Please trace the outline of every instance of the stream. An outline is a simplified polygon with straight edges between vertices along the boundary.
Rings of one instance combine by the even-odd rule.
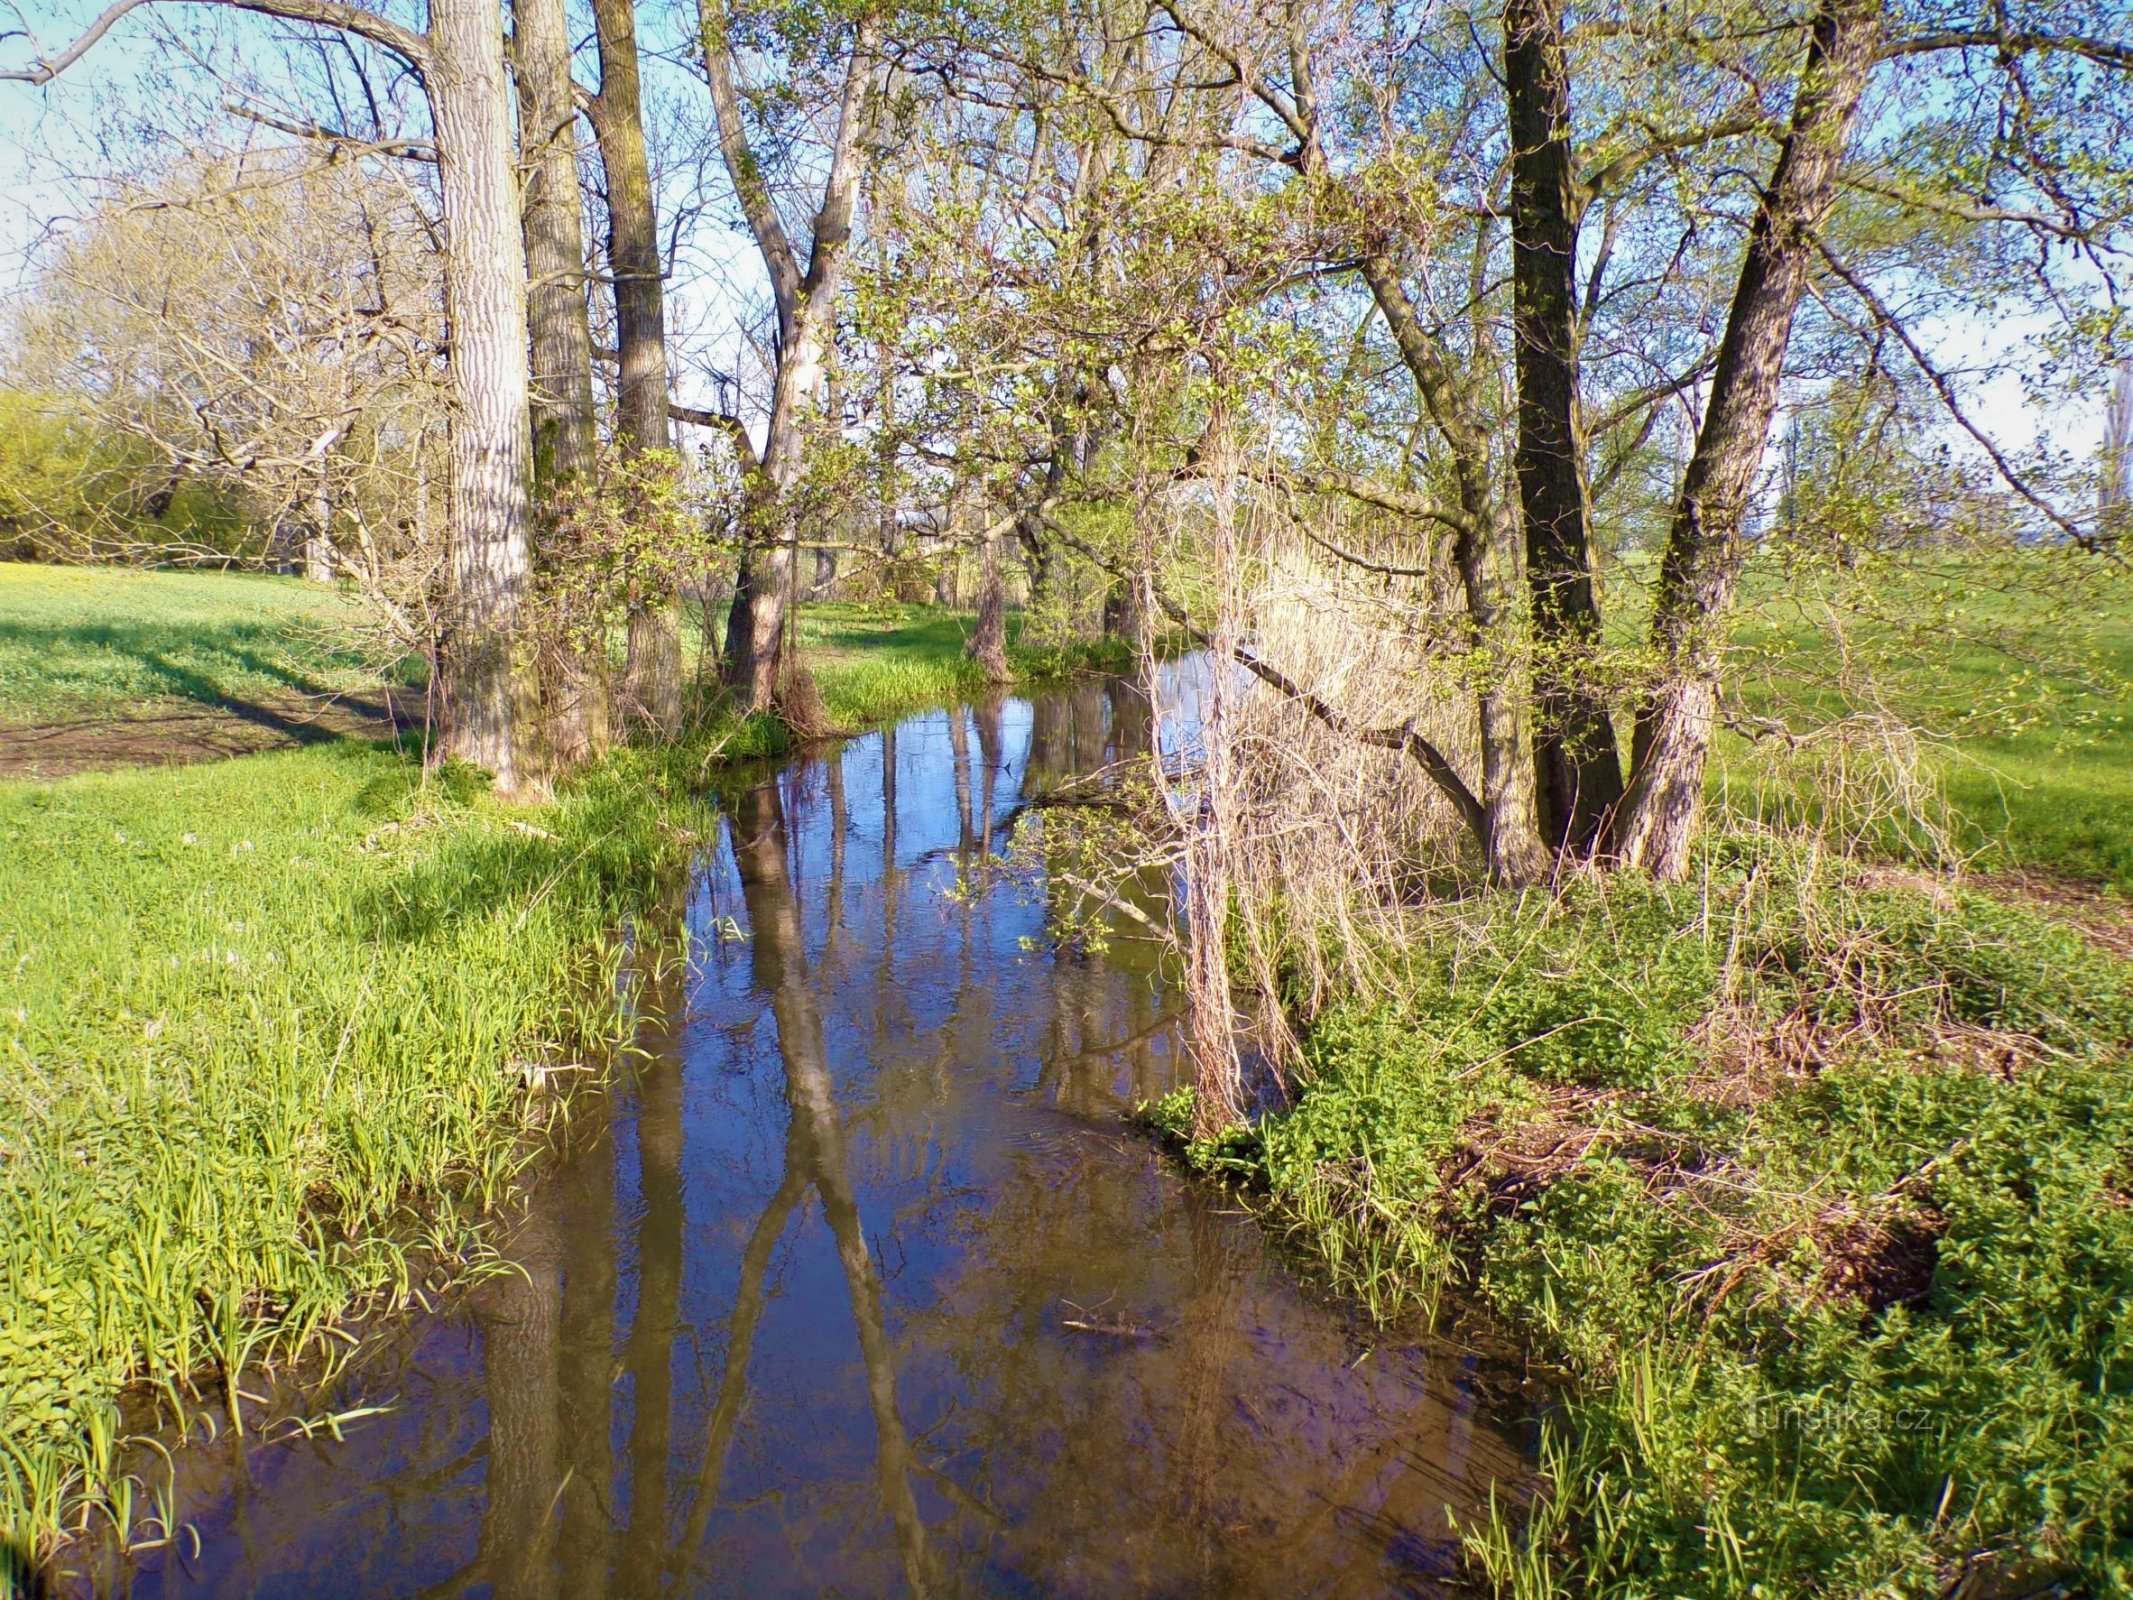
[[[1031,698],[928,713],[725,784],[720,837],[705,848],[684,907],[691,956],[635,991],[644,1056],[607,1093],[577,1095],[560,1157],[543,1168],[506,1250],[518,1268],[397,1325],[312,1404],[319,1410],[381,1409],[308,1439],[221,1436],[175,1451],[179,1545],[144,1554],[110,1586],[135,1596],[444,1597],[575,1600],[587,1596],[1370,1596],[1438,1593],[1459,1566],[1448,1514],[1485,1517],[1490,1486],[1527,1477],[1515,1430],[1491,1421],[1471,1362],[1369,1327],[1306,1281],[1232,1195],[1188,1180],[1123,1114],[1182,1073],[1158,952],[1127,923],[1102,953],[1052,946],[1045,885],[997,866],[1014,810],[1062,781],[1148,747],[1153,716],[1130,684],[1095,680]]]

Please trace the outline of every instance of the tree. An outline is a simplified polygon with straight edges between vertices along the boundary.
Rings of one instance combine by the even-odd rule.
[[[644,128],[634,0],[595,0],[594,9],[601,78],[599,93],[587,99],[606,178],[609,227],[608,264],[613,278],[618,366],[616,437],[621,452],[636,460],[670,451],[670,397],[661,252]],[[669,737],[680,730],[681,708],[679,603],[667,563],[646,563],[665,571],[634,574],[636,591],[630,598],[628,652],[624,686],[631,713]]]
[[[804,262],[789,236],[751,135],[739,78],[734,21],[724,0],[699,0],[700,46],[724,164],[769,279],[775,307],[774,378],[763,449],[747,463],[743,543],[725,641],[725,676],[753,711],[770,711],[785,693],[790,644],[786,617],[792,597],[799,529],[791,496],[801,477],[810,414],[817,400],[833,338],[838,299],[848,264],[859,186],[869,157],[863,136],[880,67],[874,22],[833,23],[821,47],[835,62],[842,82],[833,106],[822,108],[829,122],[826,169],[808,228]]]
[[[1533,747],[1542,834],[1553,850],[1589,853],[1608,824],[1622,794],[1620,758],[1604,685],[1593,667],[1601,629],[1591,551],[1591,524],[1579,362],[1578,228],[1586,198],[1573,166],[1569,70],[1559,0],[1506,0],[1502,22],[1510,162],[1518,411],[1515,464],[1538,660]]]
[[[1840,168],[1883,29],[1881,0],[1826,0],[1816,14],[1787,134],[1755,213],[1694,453],[1684,474],[1666,550],[1652,627],[1660,677],[1639,708],[1630,777],[1613,844],[1627,862],[1669,879],[1685,877],[1700,816],[1718,695],[1720,658],[1743,559],[1748,508],[1776,410],[1794,318],[1815,260],[1815,240],[1835,198]]]
[[[583,216],[577,165],[576,118],[568,25],[562,0],[513,0],[513,62],[518,89],[520,141],[525,174],[523,214],[531,356],[532,491],[536,518],[535,552],[544,570],[563,581],[544,583],[559,626],[539,647],[546,669],[542,674],[553,760],[562,770],[578,765],[605,748],[609,732],[604,616],[598,603],[582,604],[584,586],[569,569],[576,563],[563,512],[597,482],[597,445]]]
[[[452,394],[449,597],[439,655],[444,754],[490,770],[500,794],[532,797],[546,788],[539,738],[538,693],[520,629],[532,578],[529,532],[529,372],[526,270],[500,14],[482,0],[432,0],[427,34],[417,34],[368,9],[336,0],[202,0],[215,4],[345,31],[391,53],[422,77],[431,107],[448,253],[445,278]],[[89,51],[126,15],[152,0],[116,0],[70,45],[0,78],[46,84]]]

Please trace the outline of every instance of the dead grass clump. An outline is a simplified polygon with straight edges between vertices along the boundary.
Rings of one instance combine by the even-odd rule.
[[[775,703],[776,716],[796,738],[804,742],[826,738],[839,730],[812,673],[797,664],[789,664],[781,676]]]

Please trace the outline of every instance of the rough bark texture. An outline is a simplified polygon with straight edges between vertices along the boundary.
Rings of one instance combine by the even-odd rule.
[[[571,552],[560,544],[563,534],[553,509],[570,484],[589,482],[596,470],[596,436],[582,212],[577,166],[570,42],[562,0],[513,0],[513,44],[518,88],[522,168],[525,174],[522,223],[529,283],[527,299],[531,339],[531,431],[536,547],[541,572],[563,579],[551,595],[568,596]],[[548,734],[556,767],[567,771],[599,753],[609,740],[603,655],[565,638],[543,643],[543,686]]]
[[[595,425],[580,192],[578,181],[569,38],[562,0],[513,0],[513,40],[520,109],[521,163],[525,176],[523,214],[531,340],[531,415],[534,480],[537,492],[594,471]]]
[[[982,545],[982,564],[976,626],[966,645],[966,657],[979,666],[988,682],[997,685],[1006,684],[1011,678],[1005,655],[1005,598],[999,551],[1000,535],[988,528]]]
[[[520,620],[529,592],[529,370],[526,271],[500,15],[479,0],[432,0],[427,79],[437,137],[442,199],[449,250],[446,289],[454,411],[451,432],[451,600],[443,648],[444,754],[490,770],[503,795],[536,794],[546,785],[535,737],[539,695],[520,653]]]
[[[1590,519],[1579,395],[1577,307],[1577,234],[1582,202],[1572,170],[1569,79],[1558,0],[1506,0],[1503,19],[1512,162],[1511,210],[1514,262],[1514,328],[1519,404],[1515,469],[1521,504],[1536,653],[1533,749],[1540,829],[1555,850],[1589,851],[1623,793],[1619,751],[1605,696],[1593,673],[1601,629],[1591,562]]]
[[[607,181],[610,265],[614,276],[618,370],[616,435],[624,451],[667,450],[671,444],[661,251],[647,156],[633,0],[593,0],[602,82],[593,119]],[[682,715],[679,599],[662,585],[634,599],[630,612],[625,697],[634,715],[664,735],[679,732]]]
[[[1724,636],[1741,566],[1745,517],[1778,401],[1790,333],[1815,253],[1814,232],[1833,201],[1839,169],[1882,32],[1883,0],[1827,0],[1815,17],[1788,132],[1758,207],[1718,356],[1703,424],[1683,480],[1662,568],[1652,627],[1661,675],[1638,715],[1630,783],[1621,808],[1616,845],[1623,860],[1668,880],[1685,876],[1700,819]]]

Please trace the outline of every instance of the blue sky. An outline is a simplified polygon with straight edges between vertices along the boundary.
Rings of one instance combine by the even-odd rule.
[[[17,293],[28,252],[42,235],[77,212],[97,173],[108,169],[107,143],[127,144],[149,123],[198,125],[229,92],[227,82],[256,68],[267,81],[287,41],[300,29],[220,7],[145,8],[121,22],[89,55],[50,86],[0,83],[0,295]],[[663,200],[669,209],[695,204],[705,208],[687,234],[670,291],[678,392],[689,403],[710,404],[706,370],[735,366],[738,321],[761,303],[761,271],[722,194],[701,192],[691,172],[670,172]],[[1965,401],[1972,415],[2014,453],[2041,443],[2084,459],[2093,455],[2101,436],[2103,396],[2068,398],[2040,412],[2027,402],[2012,375],[1969,387]],[[688,74],[656,57],[647,64],[657,143],[690,139],[710,124],[710,106]],[[1978,364],[1983,352],[2019,352],[2042,326],[2014,321],[1995,325],[1967,322],[1933,329],[1935,352],[1956,365]],[[11,26],[31,28],[47,52],[72,39],[99,8],[82,0],[46,0],[26,10],[15,0]],[[674,47],[683,41],[657,36],[676,22],[675,8],[646,4],[641,18],[649,47]],[[21,36],[0,42],[0,65],[20,66],[31,52]],[[182,41],[193,62],[169,72],[170,53],[154,47],[158,39]],[[379,7],[417,24],[420,9],[385,0]]]

